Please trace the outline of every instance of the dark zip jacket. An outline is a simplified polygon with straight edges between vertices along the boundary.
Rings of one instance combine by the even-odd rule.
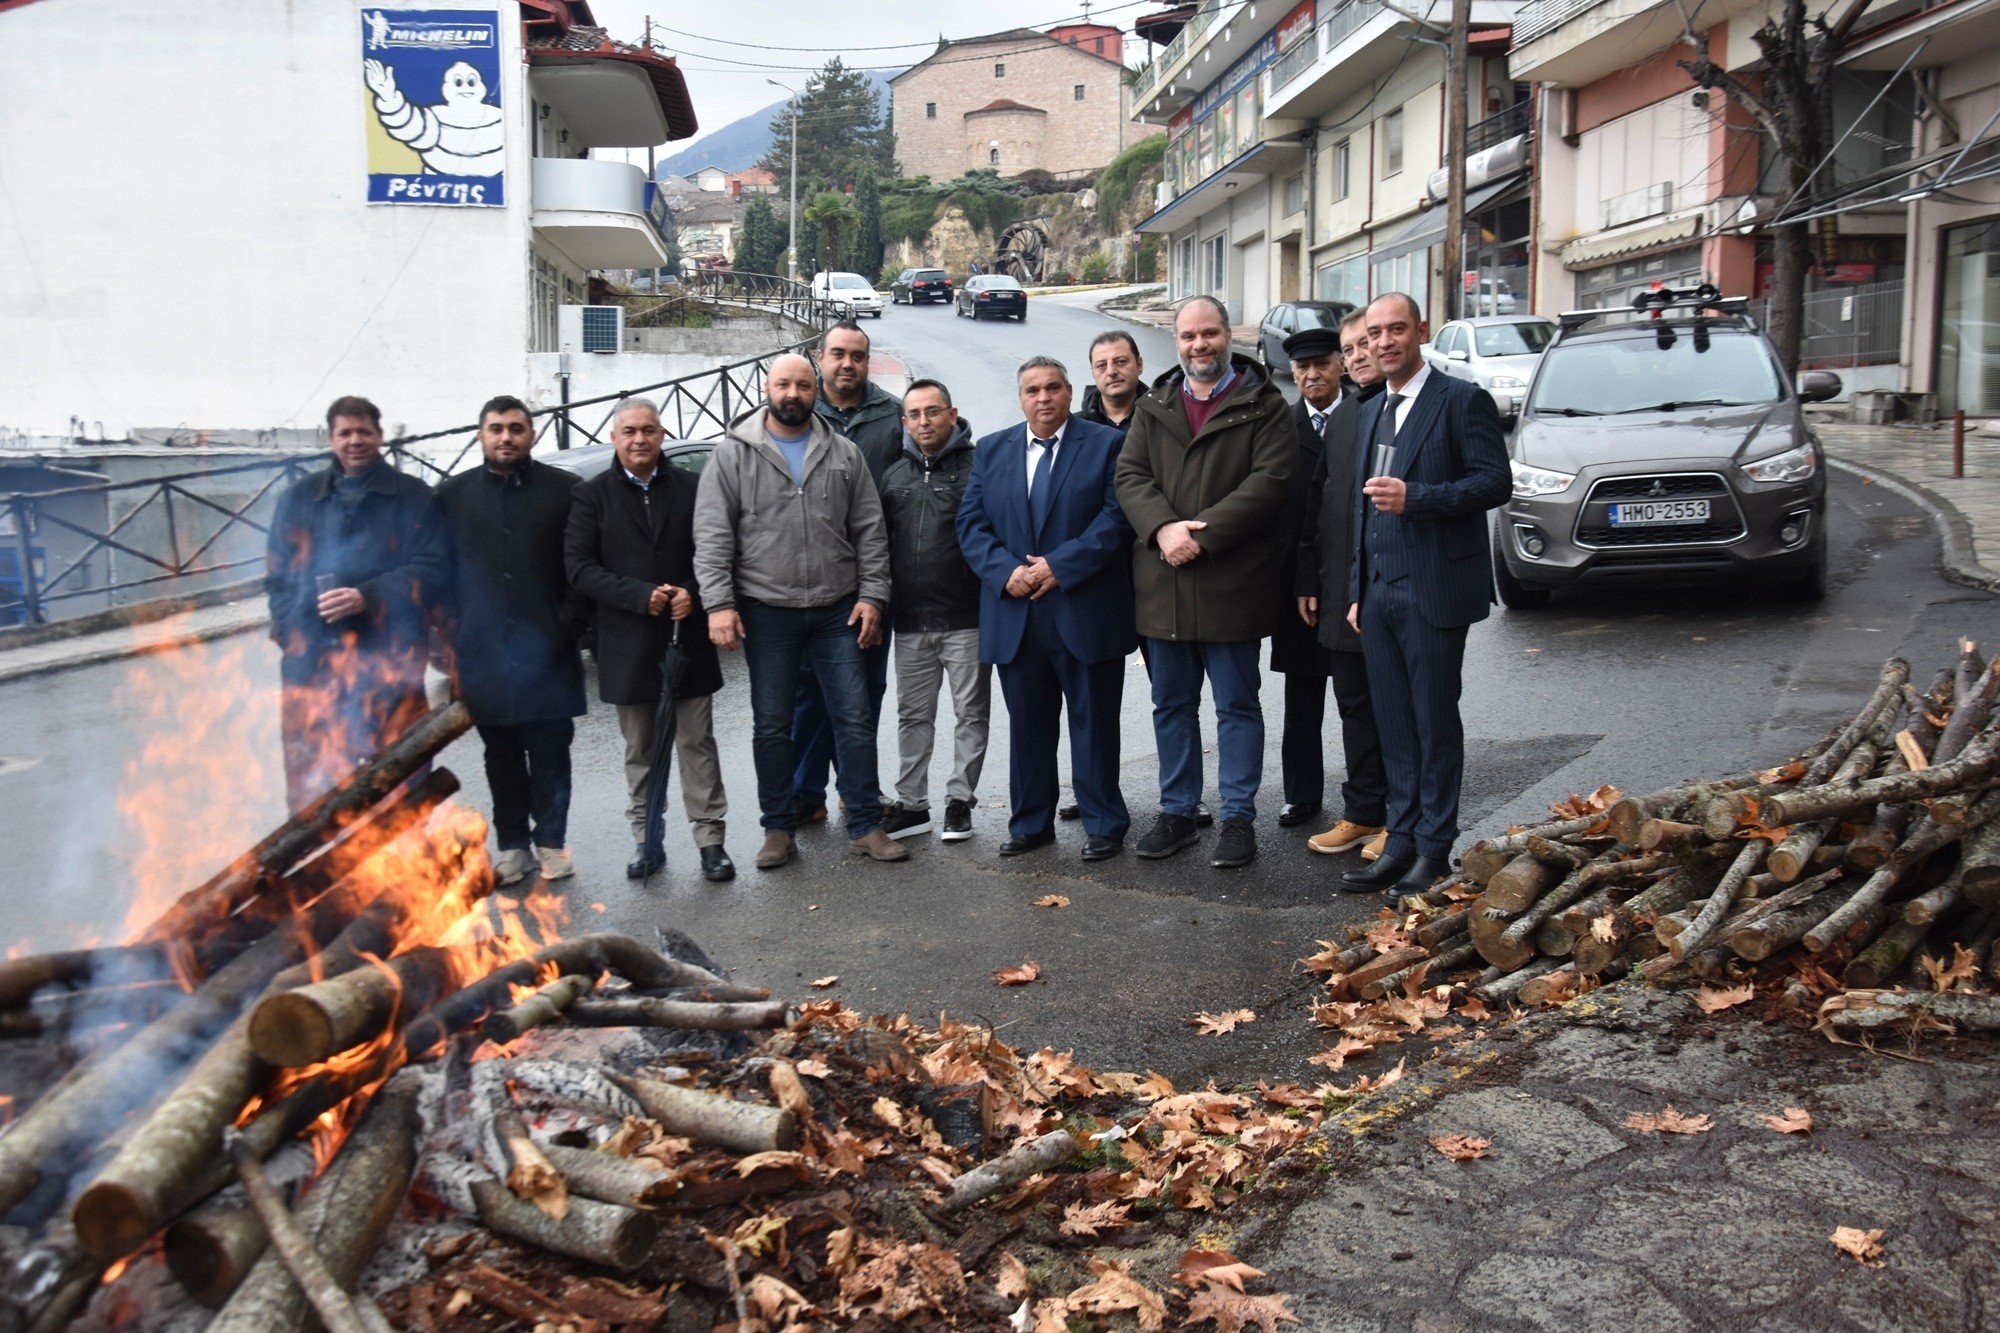
[[[928,457],[905,435],[901,452],[889,465],[881,478],[882,501],[889,529],[894,629],[900,633],[957,631],[977,628],[980,585],[960,549],[956,532],[957,514],[972,472],[975,450],[969,424],[961,418],[954,434],[935,457]]]
[[[882,389],[871,380],[866,384],[862,400],[853,410],[844,412],[832,405],[822,392],[815,400],[814,411],[833,431],[852,441],[860,451],[879,490],[885,471],[901,452],[903,444],[901,400]]]

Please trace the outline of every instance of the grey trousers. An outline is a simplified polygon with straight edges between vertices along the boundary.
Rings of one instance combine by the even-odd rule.
[[[727,805],[713,725],[712,696],[698,696],[678,701],[674,761],[678,767],[685,811],[696,847],[719,845],[724,842]],[[618,722],[625,745],[625,771],[630,795],[626,813],[636,844],[659,840],[663,831],[648,831],[644,826],[647,781],[650,775],[656,705],[617,705]]]
[[[896,668],[900,771],[896,785],[897,802],[912,811],[929,809],[929,774],[935,739],[935,721],[941,682],[949,680],[955,718],[952,769],[947,782],[948,800],[973,802],[988,743],[990,700],[990,669],[979,660],[979,631],[975,628],[955,631],[897,633],[893,642]]]

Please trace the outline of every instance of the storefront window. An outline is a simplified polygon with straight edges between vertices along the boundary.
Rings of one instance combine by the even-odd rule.
[[[2000,219],[1944,230],[1944,275],[1937,336],[1939,406],[1945,413],[1961,410],[1978,415],[2000,414]]]
[[[1316,298],[1323,301],[1342,301],[1364,306],[1368,299],[1368,263],[1366,254],[1357,254],[1321,265],[1316,272]]]

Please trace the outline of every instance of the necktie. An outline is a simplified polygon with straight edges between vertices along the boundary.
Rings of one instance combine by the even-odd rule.
[[[1315,410],[1311,415],[1311,423],[1315,433],[1324,436],[1326,414]]]
[[[1032,476],[1029,494],[1031,523],[1036,533],[1040,531],[1047,514],[1052,497],[1052,488],[1049,481],[1055,449],[1055,442],[1036,439],[1032,442],[1042,450]]]
[[[1389,392],[1385,397],[1383,408],[1379,422],[1374,454],[1371,464],[1370,476],[1386,476],[1392,474],[1395,458],[1394,442],[1397,431],[1396,414],[1405,396]]]

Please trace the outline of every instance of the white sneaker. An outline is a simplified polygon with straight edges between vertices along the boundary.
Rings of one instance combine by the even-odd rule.
[[[526,849],[503,850],[494,860],[495,883],[502,886],[515,884],[524,880],[536,870],[536,858]]]
[[[575,874],[575,867],[570,851],[566,848],[537,848],[541,874],[544,879],[551,881],[571,877]]]

